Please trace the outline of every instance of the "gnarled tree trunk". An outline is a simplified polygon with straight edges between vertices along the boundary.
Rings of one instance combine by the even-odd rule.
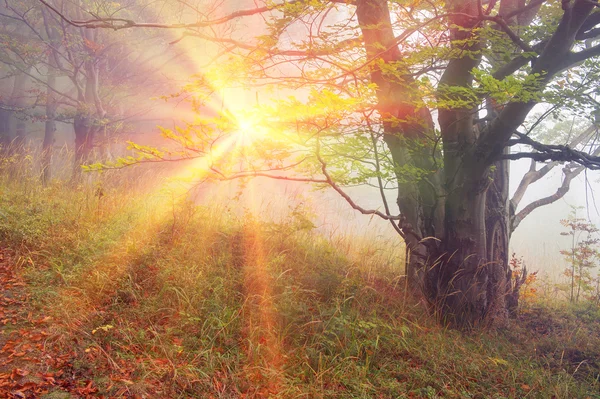
[[[504,108],[488,110],[487,122],[479,127],[476,119],[481,102],[469,95],[473,80],[473,69],[479,67],[483,47],[479,35],[483,12],[480,1],[472,0],[446,2],[452,51],[438,87],[438,117],[444,154],[436,152],[437,144],[430,110],[416,105],[420,103],[414,80],[399,48],[392,27],[387,0],[357,0],[357,14],[368,58],[376,61],[371,63],[371,81],[377,86],[378,110],[382,118],[386,143],[392,156],[399,184],[398,203],[403,219],[400,227],[405,237],[408,253],[407,273],[412,285],[420,287],[425,297],[442,319],[455,326],[472,326],[483,322],[502,326],[515,307],[519,282],[514,286],[508,264],[508,247],[510,234],[508,196],[508,163],[500,160],[506,155],[508,141],[537,102],[509,102]],[[570,62],[570,50],[583,23],[593,9],[593,5],[582,0],[562,2],[564,14],[554,34],[545,43],[533,66],[533,73],[543,77],[530,90],[541,90],[550,79]],[[506,26],[529,22],[539,7],[535,3],[524,12],[515,14],[514,10],[524,7],[524,2],[506,0],[501,2],[499,22]],[[403,171],[411,168],[420,172],[412,178]],[[506,72],[502,71],[497,78],[502,79]]]

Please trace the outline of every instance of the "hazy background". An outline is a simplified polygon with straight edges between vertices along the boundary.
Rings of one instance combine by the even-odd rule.
[[[244,194],[231,205],[239,212],[250,211],[267,219],[278,218],[302,204],[304,209],[312,213],[312,219],[320,232],[327,236],[333,236],[339,234],[350,234],[362,237],[381,239],[397,238],[399,244],[401,239],[389,223],[375,216],[364,215],[352,209],[344,199],[331,189],[319,190],[308,184],[274,181],[263,178],[256,178],[244,190]],[[566,230],[560,223],[560,219],[567,219],[573,207],[586,207],[577,211],[577,217],[588,218],[594,224],[600,225],[600,218],[595,201],[599,189],[598,179],[600,175],[595,171],[588,171],[587,176],[583,173],[573,180],[570,191],[563,198],[552,204],[536,209],[520,224],[513,234],[511,241],[511,251],[518,257],[522,257],[530,271],[537,271],[554,279],[560,278],[567,265],[560,251],[570,249],[571,237],[559,235]],[[522,207],[535,200],[554,193],[561,183],[562,174],[561,167],[557,167],[543,179],[531,186],[522,201]],[[224,196],[230,198],[235,197],[239,190],[239,185],[234,182],[226,182],[198,188],[194,197],[199,204],[208,203]],[[378,190],[369,187],[344,189],[358,204],[367,209],[378,209],[384,211]],[[516,161],[511,163],[511,194],[514,192],[522,176],[529,168],[529,161]],[[388,195],[388,201],[392,209],[397,210],[394,193],[390,191]]]
[[[294,209],[308,211],[319,231],[328,236],[347,234],[382,239],[396,239],[399,246],[401,241],[389,223],[376,217],[363,215],[354,210],[332,189],[316,191],[311,185],[256,179],[247,186],[238,201],[233,201],[231,207],[237,212],[249,211],[264,218],[277,218]],[[559,221],[568,217],[573,207],[587,207],[578,211],[578,216],[588,218],[593,223],[600,225],[600,216],[596,204],[599,174],[589,171],[576,177],[564,198],[553,204],[537,209],[522,222],[512,237],[511,250],[523,257],[530,270],[539,270],[557,278],[567,265],[559,251],[570,247],[570,238],[559,234],[564,230]],[[216,48],[199,39],[191,38],[168,44],[182,37],[177,31],[157,33],[142,52],[147,60],[146,72],[139,70],[138,74],[159,72],[160,79],[153,78],[157,87],[145,87],[148,91],[147,97],[154,95],[168,95],[176,92],[204,70],[203,65]],[[121,135],[120,140],[128,140],[160,145],[157,125],[172,127],[191,117],[190,108],[185,102],[154,100],[143,104],[147,109],[145,113],[129,120],[133,128]],[[238,182],[200,186],[193,192],[194,200],[199,204],[235,198],[240,190]],[[559,165],[545,178],[531,186],[521,202],[521,208],[534,200],[554,193],[561,183],[562,173]],[[367,209],[384,209],[377,189],[365,187],[346,190],[359,205]],[[255,100],[257,93],[250,91],[231,90],[220,93],[222,99],[233,110]],[[264,33],[261,17],[255,16],[241,21],[236,27],[236,34],[241,38]],[[58,122],[55,148],[72,145],[74,138],[71,124]],[[521,178],[529,167],[529,161],[518,161],[511,164],[511,194],[515,190]],[[43,135],[44,126],[42,122],[30,122],[26,133],[31,142],[39,142]],[[303,25],[293,27],[281,41],[283,47],[305,34]],[[254,5],[251,0],[223,3],[223,13]],[[290,95],[289,90],[259,95],[267,101]],[[397,209],[395,202],[396,192],[390,191],[387,198],[394,213]],[[54,157],[55,169],[59,170],[66,165],[59,157]],[[331,13],[331,23],[349,15]],[[306,93],[295,91],[294,96],[304,98]],[[157,11],[154,19],[161,20],[164,16]],[[286,70],[283,66],[280,73],[285,74]],[[66,78],[60,78],[66,86]]]

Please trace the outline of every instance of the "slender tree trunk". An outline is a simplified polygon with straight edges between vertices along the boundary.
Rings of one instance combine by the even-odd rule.
[[[17,110],[16,112],[12,112],[12,116],[15,124],[15,136],[12,145],[12,151],[17,153],[23,150],[26,139],[26,121],[23,114]],[[25,93],[25,88],[28,78],[26,74],[23,73],[16,76],[11,101],[12,105],[18,110],[24,108],[26,104],[24,93]]]
[[[80,99],[80,106],[74,120],[75,142],[75,168],[73,176],[74,180],[79,180],[81,176],[81,166],[91,160],[91,156],[94,146],[95,136],[99,129],[95,122],[105,117],[106,113],[102,106],[101,99],[99,93],[99,70],[93,49],[89,48],[89,54],[90,58],[83,64],[86,72],[85,81],[85,91],[81,93]],[[94,36],[87,30],[83,30],[84,38],[93,42]]]
[[[26,125],[24,119],[19,114],[19,109],[25,106],[24,90],[27,79],[26,75],[22,73],[15,76],[11,93],[7,100],[1,103],[0,116],[0,144],[2,147],[4,155],[9,155],[18,151],[25,141]]]
[[[52,53],[49,57],[49,63],[50,67],[48,72],[46,102],[46,116],[44,138],[42,148],[42,160],[41,164],[42,168],[42,181],[45,186],[50,182],[51,178],[53,148],[55,140],[56,124],[55,118],[56,118],[57,105],[54,90],[56,86],[56,71],[53,65],[53,57]]]
[[[579,273],[578,278],[577,291],[575,303],[578,303],[579,301],[581,288],[583,275],[583,268],[581,264],[579,266]]]
[[[576,232],[572,231],[572,257],[571,274],[572,272],[571,279],[571,280],[570,302],[574,302],[574,296],[575,274],[576,265],[575,260],[575,233]]]
[[[11,131],[10,127],[11,113],[8,109],[8,105],[4,103],[0,103],[0,149],[3,155],[6,155],[11,141]]]
[[[44,139],[42,149],[42,181],[44,185],[48,185],[52,177],[52,166],[53,148],[55,140],[56,124],[55,119],[55,114],[49,113],[47,109],[47,113],[46,117],[48,118],[45,123],[45,128]]]
[[[81,109],[76,115],[74,121],[75,143],[75,156],[74,163],[73,180],[78,181],[81,177],[81,166],[86,164],[90,160],[93,147],[94,135],[93,118],[86,109]]]
[[[60,34],[56,25],[49,22],[48,11],[46,8],[42,8],[42,15],[46,34],[51,44],[48,50],[48,63],[46,101],[46,117],[44,138],[42,148],[42,181],[45,186],[50,182],[52,175],[52,163],[53,149],[55,141],[56,123],[56,115],[58,107],[56,90],[57,82],[57,76],[60,66],[58,51],[62,44],[62,35]]]

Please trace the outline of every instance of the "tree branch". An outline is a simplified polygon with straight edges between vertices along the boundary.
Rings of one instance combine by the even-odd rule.
[[[535,169],[536,161],[531,159],[532,165],[532,170],[528,171],[523,177],[520,182],[518,187],[510,201],[510,205],[513,210],[517,210],[518,206],[529,186],[539,180],[550,172],[553,168],[560,163],[557,161],[546,164],[541,169],[537,170]]]
[[[594,170],[600,169],[600,158],[596,154],[596,150],[592,155],[571,148],[567,145],[554,145],[544,144],[534,140],[522,133],[517,132],[513,134],[518,136],[519,140],[513,140],[511,144],[522,144],[530,146],[538,152],[521,152],[501,155],[501,159],[505,159],[514,160],[528,158],[540,162],[552,161],[565,162],[572,162]]]
[[[514,58],[506,64],[499,68],[492,76],[498,80],[502,80],[524,66],[534,58],[530,56],[521,55]],[[549,39],[547,39],[534,45],[532,48],[535,53],[539,53],[548,43]]]
[[[572,179],[582,172],[586,167],[580,166],[574,169],[570,169],[568,166],[563,169],[564,179],[561,185],[554,194],[545,197],[532,202],[525,207],[511,219],[511,233],[516,229],[525,217],[538,208],[555,202],[564,196],[569,190]]]
[[[570,53],[566,59],[561,66],[561,70],[568,68],[574,65],[593,57],[600,56],[600,45],[597,45],[575,53]]]
[[[536,171],[536,161],[532,159],[532,164],[530,169],[523,177],[518,187],[510,201],[510,205],[514,211],[517,209],[525,193],[530,185],[536,182],[548,174],[553,168],[559,164],[558,160],[545,165],[540,169]],[[591,134],[595,132],[597,128],[592,125],[568,143],[568,146],[572,148],[578,145],[588,138],[589,138]]]
[[[320,154],[320,145],[317,139],[317,148],[316,155],[318,160],[321,164],[321,168],[322,172],[326,179],[326,183],[332,187],[352,208],[358,211],[363,214],[368,215],[375,215],[385,220],[403,220],[402,216],[397,216],[387,215],[377,210],[371,210],[363,208],[357,204],[351,199],[349,195],[344,192],[334,181],[329,174],[327,170],[327,164],[323,159]]]
[[[526,43],[511,29],[502,16],[480,16],[481,19],[486,20],[492,21],[499,25],[502,30],[506,33],[513,42],[526,52],[533,53],[537,53],[537,51]]]
[[[255,51],[259,50],[264,51],[269,55],[274,56],[292,56],[312,58],[314,57],[330,55],[346,50],[350,46],[361,43],[359,39],[354,38],[341,41],[334,48],[330,48],[326,50],[287,50],[269,49],[258,45],[254,45],[228,38],[219,38],[198,32],[185,31],[181,37],[169,43],[170,44],[174,44],[186,37],[197,37],[216,43],[230,44],[238,48],[251,51]]]
[[[600,11],[596,11],[591,14],[586,20],[578,32],[576,36],[576,40],[584,40],[589,38],[596,37],[600,33],[598,29],[593,29],[596,25],[600,24]]]
[[[306,178],[286,176],[280,175],[273,175],[268,173],[260,172],[242,172],[231,175],[225,175],[213,168],[210,169],[215,173],[220,176],[216,178],[217,180],[226,181],[245,178],[263,177],[276,180],[313,183],[328,184],[328,180],[320,179]]]
[[[386,215],[391,215],[390,209],[385,195],[383,182],[381,176],[381,169],[380,164],[379,153],[377,147],[377,140],[374,133],[368,116],[364,114],[371,138],[374,151],[375,163],[379,191],[383,202]],[[397,233],[404,239],[406,238],[400,227],[394,220],[390,220],[390,222]]]
[[[141,23],[126,19],[120,18],[99,18],[88,20],[73,20],[66,16],[60,11],[45,0],[37,0],[50,9],[60,17],[65,22],[75,27],[93,29],[106,28],[116,30],[131,28],[135,27],[144,28],[173,29],[199,28],[219,25],[241,17],[256,15],[267,12],[282,6],[298,3],[298,0],[249,9],[237,11],[213,20],[201,21],[188,24],[172,24],[150,23]]]

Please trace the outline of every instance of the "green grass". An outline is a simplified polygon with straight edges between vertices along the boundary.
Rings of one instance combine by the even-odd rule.
[[[169,201],[140,187],[111,183],[115,177],[110,174],[75,188],[58,182],[44,189],[33,182],[16,184],[3,180],[0,186],[0,241],[17,253],[18,264],[27,277],[35,311],[52,317],[57,346],[72,354],[72,373],[83,380],[92,379],[102,395],[118,397],[187,398],[261,398],[600,398],[600,310],[594,308],[530,302],[508,330],[465,333],[440,327],[428,314],[424,306],[407,294],[403,276],[403,250],[397,241],[381,242],[348,237],[326,238],[312,231],[305,215],[297,210],[278,222],[260,220],[250,215],[237,216],[220,205],[205,207],[182,201]]]

